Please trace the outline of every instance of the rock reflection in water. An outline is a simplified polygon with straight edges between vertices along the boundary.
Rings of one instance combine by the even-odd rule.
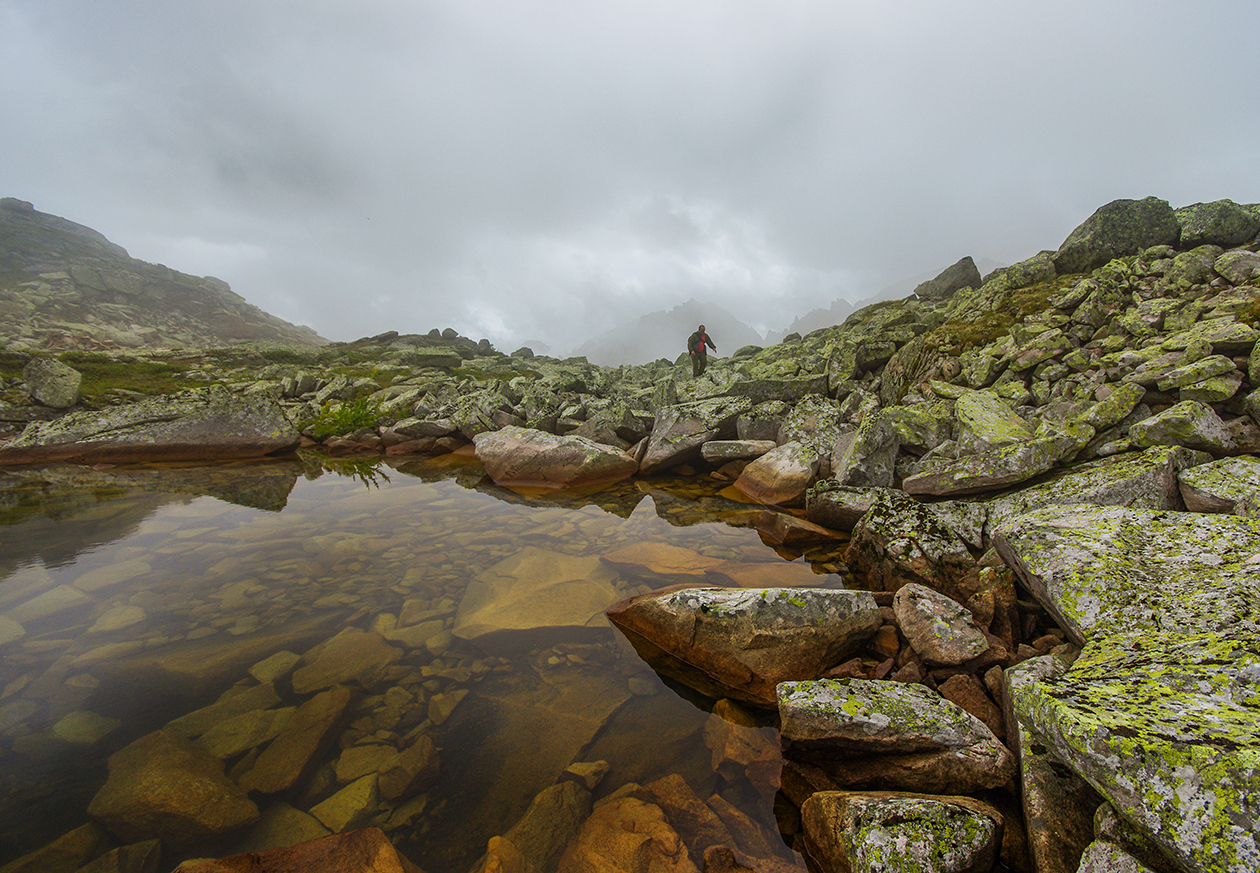
[[[666,689],[607,625],[602,606],[668,582],[646,559],[660,553],[738,578],[762,578],[785,566],[793,584],[842,584],[826,548],[809,555],[821,577],[771,551],[754,530],[729,524],[742,508],[714,495],[706,483],[654,482],[650,496],[632,482],[591,494],[521,494],[489,485],[474,459],[455,457],[383,467],[306,456],[290,462],[35,471],[6,481],[0,536],[0,865],[80,828],[58,846],[78,845],[86,861],[123,841],[162,837],[165,869],[182,857],[261,849],[363,825],[376,825],[430,873],[464,873],[479,863],[492,836],[496,863],[512,851],[554,868],[560,851],[536,835],[568,815],[576,829],[599,799],[614,794],[665,804],[693,796],[748,832],[739,838],[790,860],[774,831],[772,761],[743,761],[729,749],[764,748],[757,725],[730,727],[749,736],[733,742],[708,713]],[[200,772],[212,772],[231,821],[209,818],[184,788]],[[179,813],[188,819],[179,831],[148,834],[143,821]]]

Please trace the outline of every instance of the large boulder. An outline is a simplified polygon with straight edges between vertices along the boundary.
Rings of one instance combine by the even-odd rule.
[[[1032,438],[1033,428],[1019,416],[1008,402],[992,391],[967,391],[955,402],[955,412],[959,428],[958,440],[960,452],[975,453],[1026,441]]]
[[[981,276],[971,256],[967,256],[945,270],[937,276],[916,286],[913,293],[921,299],[930,300],[944,300],[963,288],[980,288]]]
[[[498,485],[555,488],[577,487],[611,483],[631,477],[638,468],[635,459],[622,450],[579,435],[560,436],[529,428],[508,426],[497,431],[480,433],[473,438],[478,458],[482,461],[487,473]]]
[[[735,483],[735,487],[758,502],[769,505],[787,504],[798,500],[810,485],[818,471],[819,459],[815,450],[796,442],[790,442],[775,448],[750,463],[742,472]]]
[[[869,592],[807,588],[733,589],[689,588],[641,595],[619,603],[606,610],[609,618],[654,669],[710,696],[730,698],[768,708],[775,705],[775,685],[786,680],[815,678],[853,653],[875,633],[882,621],[878,606]]]
[[[42,405],[57,409],[66,409],[78,402],[82,378],[80,373],[62,362],[51,358],[36,357],[27,362],[22,371],[22,376],[30,396]]]
[[[156,838],[170,845],[187,845],[208,837],[235,831],[254,823],[259,817],[258,809],[243,790],[225,776],[220,762],[195,746],[160,731],[142,737],[109,757],[109,778],[89,804],[88,814],[106,825],[116,835],[127,843]]]
[[[1260,756],[1260,707],[1255,694],[1255,676],[1260,674],[1260,637],[1253,624],[1222,633],[1145,632],[1119,635],[1093,641],[1066,674],[1052,681],[1034,683],[1016,691],[1014,705],[1019,718],[1054,756],[1085,778],[1140,835],[1155,844],[1175,869],[1238,872],[1260,870],[1260,820],[1253,808],[1260,791],[1260,775],[1255,762]]]
[[[1208,632],[1260,614],[1260,564],[1252,560],[1260,550],[1260,520],[1237,516],[1135,510],[1077,505],[1045,507],[1015,518],[994,532],[994,545],[1032,593],[1046,607],[1075,642],[1142,629],[1156,631],[1176,629],[1184,633]]]
[[[1130,438],[1135,446],[1142,448],[1160,445],[1169,446],[1177,445],[1221,455],[1231,453],[1235,447],[1234,436],[1212,407],[1196,400],[1184,400],[1155,415],[1131,426],[1129,432]]]
[[[820,768],[838,787],[919,791],[935,794],[964,794],[1009,784],[1017,772],[1013,756],[982,721],[925,686],[898,682],[856,679],[781,682],[778,688],[778,704],[785,755],[806,760]]]
[[[977,592],[978,567],[966,544],[929,508],[900,491],[885,489],[878,491],[868,510],[853,529],[850,544],[844,557],[848,568],[872,589],[894,592],[906,584],[917,583],[943,593],[968,606]]]
[[[645,474],[660,471],[698,458],[704,443],[716,439],[729,439],[735,437],[735,423],[738,417],[752,408],[752,402],[746,398],[718,397],[665,407],[657,413],[647,447],[640,466],[640,472]]]
[[[1072,232],[1052,257],[1057,274],[1086,272],[1103,265],[1115,258],[1135,254],[1149,247],[1176,243],[1180,232],[1176,214],[1167,202],[1154,197],[1148,197],[1142,200],[1116,200],[1101,207]]]
[[[259,393],[237,395],[221,387],[210,387],[104,409],[73,412],[55,421],[31,423],[17,439],[0,449],[0,465],[70,461],[80,463],[241,458],[263,456],[296,448],[301,437],[276,402]]]
[[[860,425],[851,438],[841,438],[832,457],[832,475],[841,485],[872,487],[890,487],[895,477],[895,464],[900,444],[900,436],[891,419],[881,411],[874,410],[864,416]]]
[[[1260,215],[1230,200],[1219,200],[1205,203],[1198,203],[1177,209],[1175,215],[1181,231],[1180,245],[1185,249],[1207,244],[1221,246],[1227,248],[1249,242],[1260,232]]]
[[[878,871],[911,870],[927,873],[988,873],[993,869],[1001,843],[1004,823],[1002,814],[989,805],[969,797],[931,796],[900,792],[817,792],[806,800],[800,811],[808,855],[826,870]]]

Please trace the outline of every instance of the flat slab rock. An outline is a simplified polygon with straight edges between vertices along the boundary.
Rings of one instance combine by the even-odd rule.
[[[1134,510],[1117,507],[1068,506],[1048,507],[1022,515],[996,530],[994,543],[1004,559],[1076,643],[1136,629],[1190,633],[1219,630],[1260,614],[1260,520],[1237,516]]]
[[[988,511],[988,530],[990,535],[1000,526],[1029,511],[1049,505],[1090,504],[1101,506],[1122,506],[1135,509],[1161,509],[1176,510],[1182,508],[1178,477],[1186,470],[1211,461],[1211,454],[1177,446],[1159,446],[1136,452],[1129,452],[1076,466],[1049,480],[985,501]]]
[[[71,461],[82,463],[258,457],[296,448],[301,437],[275,401],[258,394],[239,395],[216,386],[99,410],[76,411],[54,421],[33,423],[16,439],[0,450],[0,465]]]
[[[1125,820],[1175,862],[1177,869],[1240,872],[1260,869],[1260,820],[1256,806],[1260,791],[1260,695],[1260,632],[1250,623],[1223,634],[1138,633],[1091,641],[1066,675],[1014,689],[1014,706],[1022,724],[1059,759],[1087,780]]]
[[[870,592],[813,588],[777,588],[743,589],[687,588],[645,594],[621,602],[607,609],[608,619],[626,636],[652,668],[714,698],[726,697],[767,708],[776,706],[775,686],[782,681],[815,678],[856,651],[881,626],[880,610]]]
[[[841,784],[884,789],[902,789],[935,793],[966,793],[1007,784],[1016,774],[1015,758],[982,721],[925,686],[887,681],[852,679],[823,679],[814,681],[784,682],[778,687],[778,703],[785,754],[808,759]]]

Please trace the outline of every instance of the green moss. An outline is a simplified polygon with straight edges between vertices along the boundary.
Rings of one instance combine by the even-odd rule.
[[[91,401],[115,390],[133,391],[148,395],[164,395],[191,388],[204,386],[204,382],[188,378],[187,370],[190,361],[178,359],[154,360],[119,358],[97,353],[67,352],[58,356],[59,360],[78,371],[83,377],[81,393],[85,400]]]
[[[995,298],[980,312],[968,311],[956,314],[939,327],[925,335],[925,342],[933,345],[946,355],[956,355],[967,349],[983,346],[1005,335],[1011,328],[1030,316],[1045,311],[1049,306],[1049,300],[1080,279],[1080,275],[1066,275],[1015,290],[1005,289],[997,291]]]

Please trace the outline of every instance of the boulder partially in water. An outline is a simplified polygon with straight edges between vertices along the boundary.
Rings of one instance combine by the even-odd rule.
[[[689,588],[641,595],[608,607],[607,616],[654,669],[712,697],[727,697],[767,708],[775,706],[775,685],[786,680],[815,678],[851,654],[876,632],[882,621],[878,606],[869,592],[807,588],[738,589]]]
[[[631,477],[639,467],[635,459],[618,448],[578,435],[561,436],[534,429],[509,425],[499,430],[480,433],[473,437],[477,456],[497,485],[560,488],[613,483]]]
[[[736,419],[754,405],[748,398],[716,397],[662,408],[657,412],[645,454],[640,466],[640,473],[658,472],[699,457],[702,445],[710,440],[733,438],[736,434]]]
[[[758,502],[769,505],[777,505],[790,503],[800,498],[808,487],[818,470],[819,460],[817,453],[811,448],[795,442],[789,442],[768,452],[752,462],[744,469],[734,486]]]
[[[936,794],[963,794],[1008,784],[1017,775],[1014,757],[982,721],[925,686],[885,681],[854,679],[823,679],[814,681],[784,682],[778,687],[778,704],[786,756],[809,759],[840,787],[919,791]]]
[[[0,465],[71,461],[82,463],[175,460],[202,460],[259,457],[295,449],[301,437],[275,401],[261,394],[238,394],[216,386],[104,409],[75,411],[53,422],[34,422],[16,439],[0,449]]]

